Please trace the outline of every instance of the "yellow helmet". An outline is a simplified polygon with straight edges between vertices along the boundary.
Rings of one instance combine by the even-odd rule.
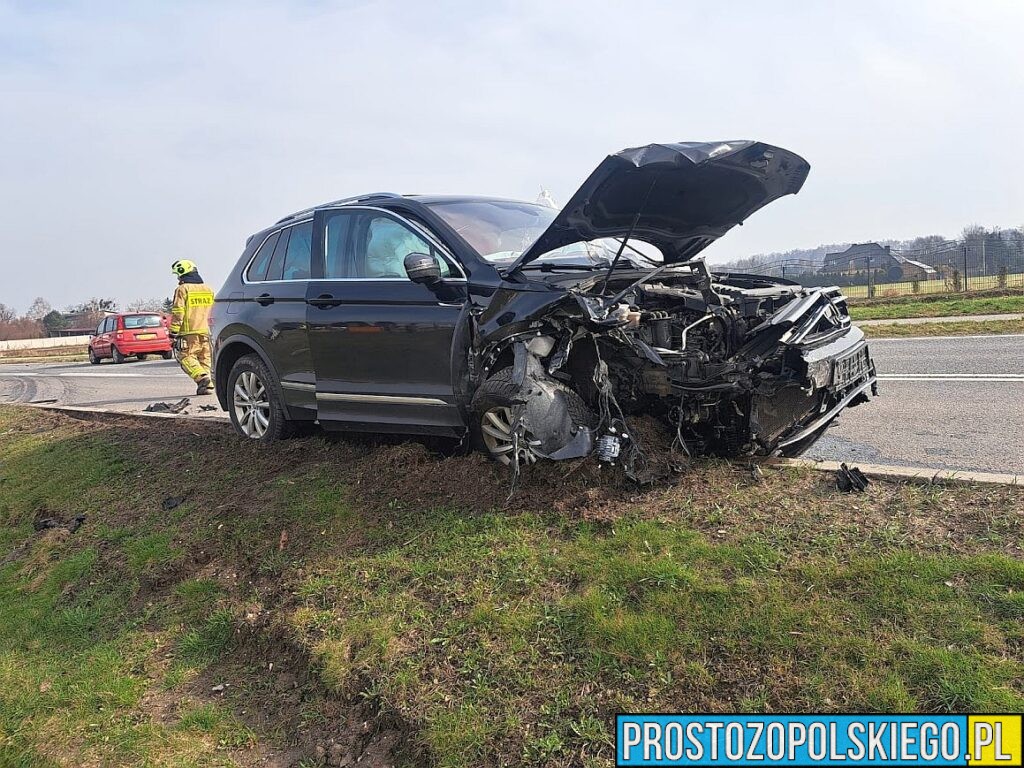
[[[177,260],[172,265],[172,272],[179,277],[183,276],[197,270],[197,266],[191,260]]]

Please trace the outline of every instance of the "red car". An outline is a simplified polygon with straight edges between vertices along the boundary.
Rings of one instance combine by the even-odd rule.
[[[104,359],[109,357],[116,363],[123,363],[128,356],[143,359],[150,354],[160,354],[165,359],[172,358],[172,344],[164,318],[160,313],[127,313],[108,316],[101,322],[89,343],[89,359],[92,364],[98,364]]]

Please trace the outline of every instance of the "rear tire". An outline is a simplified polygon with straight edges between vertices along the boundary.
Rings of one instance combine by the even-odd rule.
[[[173,358],[173,352],[171,351],[163,351],[165,352],[161,352],[161,355],[164,360],[169,360]]]
[[[112,359],[114,364],[120,364],[124,363],[126,359],[124,355],[120,352],[116,346],[112,345]]]
[[[95,351],[90,347],[88,350],[88,356],[90,364],[96,365],[100,364],[101,360],[98,356],[97,358]]]
[[[233,427],[243,437],[263,443],[268,443],[287,438],[294,434],[295,424],[288,417],[279,385],[262,360],[256,354],[249,354],[238,359],[232,367],[227,380],[227,407]]]
[[[510,464],[512,449],[510,415],[515,405],[515,397],[519,390],[512,380],[512,368],[506,368],[499,371],[479,387],[472,401],[471,431],[473,447],[480,450],[499,463]],[[576,427],[593,427],[596,416],[577,393],[567,387],[563,387],[570,416]],[[527,445],[519,444],[520,463],[535,463],[538,457],[529,446],[530,435],[526,434]]]

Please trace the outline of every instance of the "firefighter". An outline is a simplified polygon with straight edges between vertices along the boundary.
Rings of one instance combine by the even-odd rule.
[[[209,333],[209,317],[214,301],[214,293],[203,281],[194,263],[188,260],[177,260],[172,265],[172,271],[179,278],[172,302],[170,332],[176,357],[181,367],[197,384],[197,395],[206,395],[213,392],[213,383],[211,369],[212,357]]]

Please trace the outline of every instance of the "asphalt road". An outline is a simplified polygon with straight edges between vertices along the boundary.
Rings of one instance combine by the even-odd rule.
[[[816,458],[871,463],[1015,473],[1024,472],[1024,335],[880,339],[869,340],[879,376],[879,397],[864,405],[847,410],[806,456]]]
[[[869,342],[879,373],[880,397],[863,406],[848,410],[810,452],[808,457],[858,462],[1015,473],[1024,472],[1024,335],[876,339]],[[63,404],[106,408],[127,412],[141,411],[153,402],[175,402],[186,396],[191,400],[187,413],[224,419],[221,411],[200,411],[202,405],[217,405],[214,396],[195,397],[193,385],[173,361],[150,360],[116,366],[108,362],[96,367],[85,363],[0,365],[0,402],[30,402],[53,401]]]

